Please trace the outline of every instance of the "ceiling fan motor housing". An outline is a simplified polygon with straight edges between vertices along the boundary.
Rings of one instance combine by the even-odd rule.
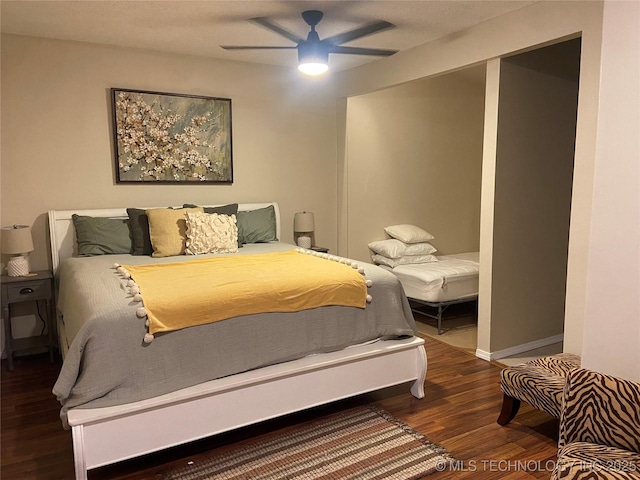
[[[299,63],[321,63],[328,64],[329,49],[326,46],[319,42],[307,42],[301,42],[298,46],[298,59]]]

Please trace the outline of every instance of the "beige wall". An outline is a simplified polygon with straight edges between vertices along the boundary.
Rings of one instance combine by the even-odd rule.
[[[93,45],[3,34],[1,48],[2,73],[1,84],[1,170],[0,217],[2,225],[20,223],[32,225],[35,250],[30,256],[31,270],[50,268],[46,213],[50,209],[81,209],[114,207],[180,205],[184,202],[207,204],[234,202],[278,201],[281,211],[283,240],[293,242],[292,224],[295,211],[307,210],[315,213],[317,243],[337,251],[336,121],[334,96],[330,77],[315,80],[302,77],[288,69]],[[234,185],[115,185],[109,90],[113,87],[232,98],[232,117]],[[40,334],[40,328],[31,305],[24,304],[14,312],[14,336],[18,338]]]
[[[35,250],[31,256],[32,269],[49,268],[45,220],[47,209],[60,209],[176,205],[184,202],[207,203],[277,201],[281,207],[283,240],[292,242],[292,225],[294,212],[304,210],[315,212],[317,242],[334,250],[337,246],[336,122],[334,97],[330,78],[311,80],[287,69],[35,38],[2,35],[2,174],[1,211],[2,225],[17,223],[33,224]],[[113,87],[232,98],[232,113],[234,185],[115,185],[109,90]]]
[[[520,345],[555,337],[563,333],[566,272],[578,85],[577,81],[546,73],[543,69],[553,64],[564,46],[560,45],[520,55],[503,61],[500,71],[500,91],[498,114],[493,242],[491,314],[491,351],[495,352]],[[579,59],[579,44],[572,43],[574,56]]]
[[[384,226],[405,223],[418,225],[435,235],[433,243],[441,253],[455,253],[479,250],[480,187],[484,93],[484,67],[476,67],[470,70],[419,80],[371,94],[348,98],[347,106],[347,176],[346,187],[348,210],[347,220],[348,240],[346,256],[370,262],[369,242],[385,238]]]
[[[585,367],[640,381],[640,143],[638,133],[640,129],[640,34],[640,2],[605,2],[602,52],[603,56],[601,88],[599,100],[599,119],[596,143],[596,171],[594,189],[593,212],[591,226],[587,298],[585,315],[583,363]]]
[[[290,231],[293,212],[303,209],[316,211],[317,241],[328,246],[348,244],[344,138],[342,126],[346,123],[346,98],[488,61],[494,68],[498,57],[581,33],[583,42],[569,249],[565,321],[565,351],[582,353],[586,366],[637,377],[639,346],[637,268],[625,268],[638,262],[638,205],[637,146],[638,3],[632,2],[606,2],[604,40],[602,44],[602,1],[540,2],[432,43],[335,75],[338,110],[328,98],[324,79],[306,89],[299,78],[279,69],[137,51],[8,36],[2,36],[2,122],[1,215],[3,225],[17,222],[34,223],[36,236],[35,268],[46,266],[43,212],[50,208],[73,208],[86,201],[82,207],[181,202],[189,195],[196,202],[276,200],[283,206],[284,232]],[[231,97],[234,101],[234,160],[237,183],[228,187],[134,187],[113,185],[107,89],[113,86]],[[496,123],[485,123],[485,160],[483,167],[482,230],[493,223],[491,165],[485,161],[495,146],[486,145],[496,132]],[[479,344],[490,348],[481,299]],[[491,260],[490,249],[482,250],[481,266]],[[482,268],[481,285],[485,285],[490,269]],[[603,58],[602,92],[600,82],[601,47]],[[334,239],[339,225],[341,237]],[[336,145],[335,124],[339,127]],[[488,111],[487,118],[498,119]]]
[[[336,86],[339,97],[348,97],[368,93],[409,81],[435,75],[488,61],[507,55],[552,43],[581,34],[582,47],[579,100],[569,248],[565,319],[565,351],[581,354],[583,338],[591,213],[594,175],[595,142],[598,114],[599,79],[602,18],[602,3],[597,1],[556,2],[540,2],[438,40],[344,72],[337,80]],[[483,306],[483,298],[488,298],[486,289],[487,281],[483,276],[490,275],[490,255],[481,254],[481,266],[478,347],[490,352],[489,324],[491,319],[485,314],[491,311]],[[492,223],[493,208],[485,196],[482,203],[481,224]],[[486,188],[492,188],[492,179],[485,175],[483,179],[483,198]],[[484,124],[490,138],[496,125]],[[350,207],[338,204],[339,211],[343,212]],[[493,148],[485,144],[485,154]],[[340,170],[345,169],[338,156]],[[340,237],[340,245],[346,242]]]
[[[486,69],[485,113],[483,151],[481,201],[480,248],[480,267],[493,265],[494,245],[493,241],[494,223],[495,193],[496,163],[500,75],[500,71],[502,63],[500,59],[492,59],[487,62]],[[491,323],[493,275],[493,268],[481,268],[479,274],[479,291],[482,295],[478,298],[478,318],[477,355],[488,360],[490,359]]]

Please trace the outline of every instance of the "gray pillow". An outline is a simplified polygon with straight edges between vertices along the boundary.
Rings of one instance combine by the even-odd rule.
[[[134,255],[152,255],[153,249],[150,238],[148,217],[144,209],[132,208],[127,208],[127,212],[129,217],[129,226],[131,231],[132,245],[132,249],[131,253]]]
[[[129,254],[132,249],[132,245],[128,220],[97,217],[81,216],[73,213],[72,218],[75,229],[79,256],[94,256],[108,254]]]
[[[261,243],[278,240],[276,233],[276,225],[275,208],[271,205],[264,208],[248,211],[238,211],[237,217],[238,235],[239,242],[244,243]]]
[[[213,207],[204,207],[204,212],[210,214],[214,213],[224,215],[237,215],[238,211],[238,203],[228,204],[228,205]],[[184,204],[182,208],[194,208],[198,205],[190,204]]]

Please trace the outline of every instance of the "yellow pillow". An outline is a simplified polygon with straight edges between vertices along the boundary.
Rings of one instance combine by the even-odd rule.
[[[175,209],[152,209],[146,210],[149,222],[149,229],[150,237],[153,248],[152,257],[165,257],[185,254],[186,240],[186,228],[185,212],[204,212],[202,206],[197,208]]]

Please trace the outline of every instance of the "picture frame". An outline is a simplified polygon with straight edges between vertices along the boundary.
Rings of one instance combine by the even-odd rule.
[[[116,183],[191,184],[233,184],[231,99],[214,97],[115,88],[111,88]]]

